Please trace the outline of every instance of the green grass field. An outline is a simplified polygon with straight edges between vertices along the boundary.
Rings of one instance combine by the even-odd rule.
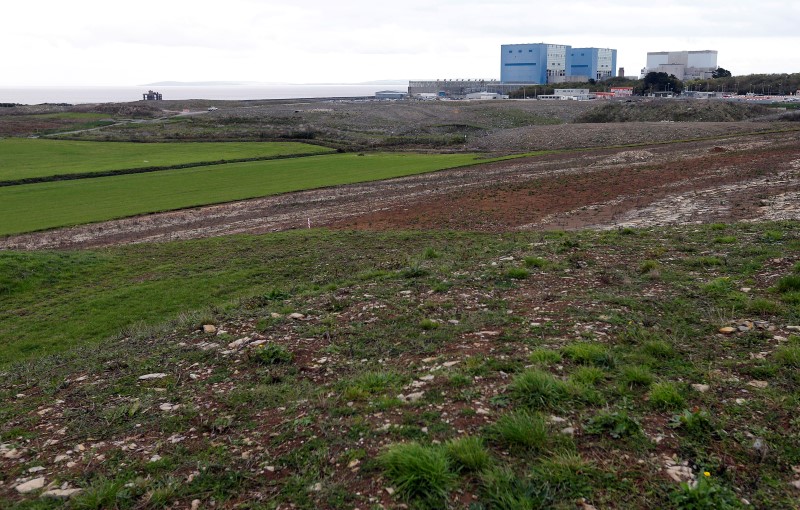
[[[326,155],[284,160],[238,163],[149,173],[0,187],[0,235],[5,235],[100,221],[141,214],[244,199],[315,188],[411,175],[477,163],[476,155],[470,154],[451,154],[435,155],[382,153],[365,155],[347,154]]]
[[[266,143],[257,142],[243,143],[232,142],[216,143],[147,143],[91,142],[12,138],[0,140],[0,181],[47,177],[59,175],[182,165],[193,163],[302,154],[320,154],[332,151],[324,147],[294,142]]]

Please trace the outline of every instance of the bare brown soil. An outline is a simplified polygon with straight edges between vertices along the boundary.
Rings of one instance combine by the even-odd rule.
[[[586,228],[606,229],[627,226],[649,226],[684,223],[773,219],[800,219],[800,134],[796,131],[735,136],[721,139],[613,149],[596,149],[552,154],[391,180],[307,191],[265,198],[124,219],[64,229],[7,237],[0,241],[0,249],[76,248],[206,237],[238,233],[256,233],[322,226],[346,229],[441,229],[489,231]],[[643,129],[640,124],[629,124],[627,129]]]

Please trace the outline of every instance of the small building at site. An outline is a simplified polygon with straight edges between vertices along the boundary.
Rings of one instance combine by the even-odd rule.
[[[147,101],[162,100],[163,98],[162,94],[158,92],[152,91],[154,90],[149,90],[148,92],[143,94],[143,100]]]
[[[504,94],[493,92],[478,92],[467,94],[465,98],[468,100],[496,100],[507,99],[510,97]]]
[[[399,91],[379,91],[375,93],[375,98],[381,100],[399,100],[404,99],[409,95],[405,92]]]
[[[591,93],[589,89],[554,89],[553,95],[565,99],[579,100],[583,100],[594,99],[595,95]]]

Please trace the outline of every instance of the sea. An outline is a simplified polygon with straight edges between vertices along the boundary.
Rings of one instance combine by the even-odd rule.
[[[206,86],[195,85],[191,86],[151,86],[105,87],[101,86],[67,87],[34,86],[28,87],[0,87],[0,103],[12,103],[30,105],[49,103],[83,104],[90,103],[127,102],[142,100],[142,95],[150,90],[160,92],[165,100],[205,99],[210,100],[247,100],[321,98],[333,97],[340,98],[373,96],[377,91],[388,90],[408,91],[408,81],[398,83],[364,84],[302,84],[298,85],[284,84]]]

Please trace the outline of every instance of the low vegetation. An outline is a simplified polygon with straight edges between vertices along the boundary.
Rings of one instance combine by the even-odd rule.
[[[327,148],[295,142],[263,143],[105,143],[58,140],[0,138],[0,185],[46,178],[53,180],[77,174],[83,176],[123,172],[177,168],[203,164],[304,155],[316,155],[332,152]]]
[[[334,154],[273,161],[260,161],[214,165],[157,172],[0,187],[0,235],[5,235],[100,221],[123,217],[265,196],[301,190],[405,176],[486,162],[472,154],[369,153],[365,154]]]
[[[792,300],[800,255],[797,221],[598,232],[532,232],[500,234],[406,232],[366,233],[314,230],[69,252],[0,252],[0,495],[4,508],[58,508],[66,504],[51,491],[70,491],[69,508],[148,508],[214,506],[218,508],[389,508],[404,504],[411,508],[795,508],[800,464],[800,423],[796,417],[800,336],[800,307]],[[754,300],[781,304],[752,309]],[[28,490],[23,484],[40,479],[43,486]],[[510,270],[524,267],[525,277],[511,277]],[[719,244],[720,229],[733,240]]]

